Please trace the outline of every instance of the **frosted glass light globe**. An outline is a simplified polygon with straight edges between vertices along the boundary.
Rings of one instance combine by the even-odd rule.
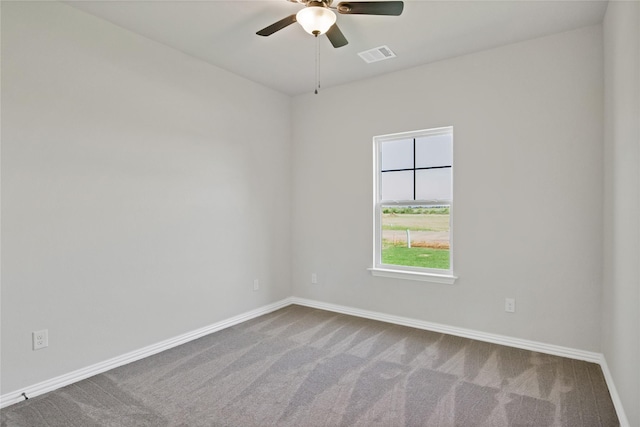
[[[314,35],[320,35],[326,33],[336,21],[336,16],[334,12],[327,8],[318,6],[309,6],[300,10],[296,15],[296,19],[308,33]]]

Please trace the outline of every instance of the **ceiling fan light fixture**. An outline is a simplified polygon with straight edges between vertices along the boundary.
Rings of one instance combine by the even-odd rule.
[[[325,33],[336,23],[336,17],[335,13],[326,7],[316,6],[307,6],[299,11],[296,15],[297,23],[298,21],[307,33],[314,35],[320,35]]]

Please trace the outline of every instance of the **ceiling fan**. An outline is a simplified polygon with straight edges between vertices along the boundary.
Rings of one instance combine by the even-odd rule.
[[[325,33],[334,48],[345,46],[348,42],[336,23],[336,17],[334,10],[341,14],[381,15],[398,16],[403,12],[403,1],[368,1],[354,2],[346,1],[338,3],[335,7],[330,6],[334,0],[288,0],[306,6],[296,14],[291,15],[264,28],[255,34],[262,36],[268,36],[296,22],[300,23],[303,28],[310,34],[317,36]]]

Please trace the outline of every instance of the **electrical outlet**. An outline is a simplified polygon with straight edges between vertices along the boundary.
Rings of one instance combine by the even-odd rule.
[[[505,311],[508,312],[513,313],[516,311],[515,304],[515,299],[513,298],[505,298]]]
[[[36,331],[32,333],[33,343],[33,350],[36,350],[44,348],[48,346],[48,330],[44,330]]]
[[[311,283],[314,284],[318,284],[318,277],[316,273],[312,273],[311,276]]]
[[[258,291],[260,287],[259,280],[260,279],[254,279],[253,288],[254,291]]]

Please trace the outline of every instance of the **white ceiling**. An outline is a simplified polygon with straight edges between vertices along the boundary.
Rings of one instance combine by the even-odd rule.
[[[335,50],[325,36],[320,36],[321,82],[325,88],[427,63],[602,22],[607,1],[550,1],[481,1],[429,1],[407,0],[401,16],[338,15],[337,23],[350,44]],[[268,37],[257,36],[255,32],[297,11],[303,6],[286,0],[232,1],[209,0],[201,1],[169,0],[147,1],[71,1],[67,4],[256,82],[290,95],[312,92],[315,86],[315,72],[316,40],[296,23]],[[398,57],[368,65],[356,53],[386,44]]]

